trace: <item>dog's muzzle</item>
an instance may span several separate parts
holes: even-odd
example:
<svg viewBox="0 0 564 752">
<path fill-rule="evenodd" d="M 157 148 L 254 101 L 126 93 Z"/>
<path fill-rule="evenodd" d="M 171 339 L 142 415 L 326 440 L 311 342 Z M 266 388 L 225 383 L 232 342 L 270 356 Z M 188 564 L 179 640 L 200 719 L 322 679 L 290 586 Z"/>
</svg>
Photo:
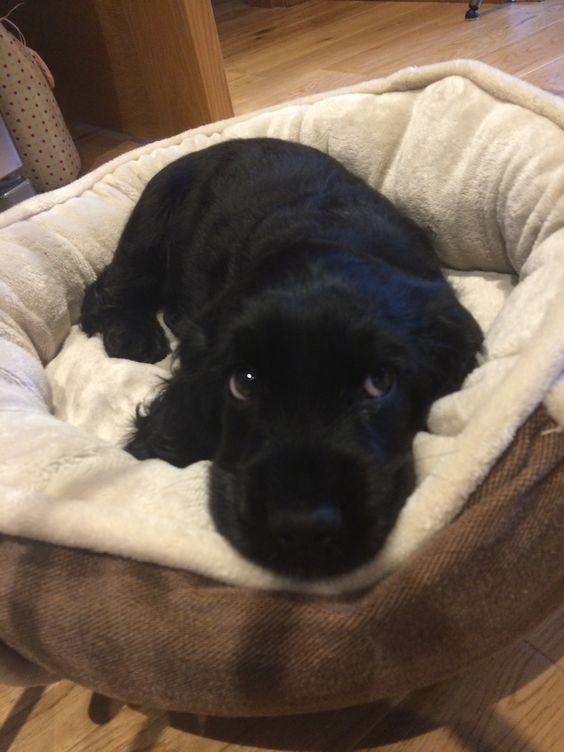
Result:
<svg viewBox="0 0 564 752">
<path fill-rule="evenodd" d="M 357 457 L 345 453 L 280 449 L 257 457 L 248 465 L 228 475 L 219 470 L 215 475 L 222 480 L 212 485 L 212 514 L 218 530 L 242 553 L 255 562 L 273 571 L 290 577 L 315 578 L 335 576 L 349 571 L 373 556 L 381 546 L 397 515 L 395 495 L 398 474 L 379 471 Z"/>
</svg>

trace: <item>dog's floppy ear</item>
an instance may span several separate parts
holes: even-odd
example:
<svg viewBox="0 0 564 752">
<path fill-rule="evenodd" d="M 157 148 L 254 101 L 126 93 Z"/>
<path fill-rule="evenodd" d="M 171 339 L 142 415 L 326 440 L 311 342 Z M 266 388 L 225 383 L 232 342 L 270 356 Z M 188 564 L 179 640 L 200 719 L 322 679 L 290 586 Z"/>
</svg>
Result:
<svg viewBox="0 0 564 752">
<path fill-rule="evenodd" d="M 212 459 L 216 452 L 220 437 L 221 425 L 221 406 L 222 386 L 218 382 L 217 374 L 199 369 L 189 374 L 179 371 L 164 385 L 160 393 L 148 408 L 139 407 L 135 421 L 135 430 L 125 449 L 139 459 L 160 458 L 178 467 L 183 467 L 201 460 Z"/>
<path fill-rule="evenodd" d="M 227 328 L 230 317 L 235 316 L 235 309 L 231 304 L 232 296 L 224 295 L 204 309 L 196 320 L 178 318 L 175 322 L 175 332 L 179 339 L 174 374 L 148 408 L 138 410 L 134 431 L 126 449 L 138 459 L 161 458 L 176 466 L 183 467 L 200 460 L 211 459 L 215 456 L 220 440 L 225 376 L 221 342 L 223 333 Z"/>
<path fill-rule="evenodd" d="M 433 401 L 444 395 L 459 389 L 468 373 L 478 364 L 476 359 L 484 337 L 479 326 L 471 314 L 459 303 L 450 287 L 442 286 L 435 293 L 427 297 L 416 332 L 418 356 L 419 387 L 426 392 L 426 397 Z"/>
<path fill-rule="evenodd" d="M 185 321 L 178 326 L 177 333 L 180 338 L 176 356 L 175 371 L 170 379 L 164 383 L 159 394 L 149 406 L 138 408 L 135 423 L 135 429 L 125 449 L 139 459 L 159 458 L 179 467 L 184 467 L 195 462 L 213 458 L 220 440 L 223 378 L 211 362 L 210 343 L 206 331 L 195 323 Z"/>
</svg>

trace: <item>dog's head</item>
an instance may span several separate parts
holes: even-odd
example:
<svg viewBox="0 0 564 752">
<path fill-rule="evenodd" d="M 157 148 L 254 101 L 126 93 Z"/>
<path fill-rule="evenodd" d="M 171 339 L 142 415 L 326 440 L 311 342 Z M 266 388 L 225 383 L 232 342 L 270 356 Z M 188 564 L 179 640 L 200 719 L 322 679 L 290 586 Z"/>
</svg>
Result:
<svg viewBox="0 0 564 752">
<path fill-rule="evenodd" d="M 305 577 L 335 576 L 365 562 L 380 549 L 413 485 L 412 442 L 415 432 L 422 427 L 432 400 L 458 387 L 473 363 L 480 340 L 479 329 L 443 280 L 420 280 L 383 265 L 377 268 L 364 261 L 334 253 L 299 277 L 290 275 L 249 294 L 248 290 L 220 303 L 198 331 L 184 338 L 181 345 L 179 379 L 187 378 L 178 412 L 191 417 L 193 425 L 202 425 L 201 415 L 214 416 L 206 439 L 212 448 L 211 511 L 218 530 L 246 557 L 282 574 Z"/>
</svg>

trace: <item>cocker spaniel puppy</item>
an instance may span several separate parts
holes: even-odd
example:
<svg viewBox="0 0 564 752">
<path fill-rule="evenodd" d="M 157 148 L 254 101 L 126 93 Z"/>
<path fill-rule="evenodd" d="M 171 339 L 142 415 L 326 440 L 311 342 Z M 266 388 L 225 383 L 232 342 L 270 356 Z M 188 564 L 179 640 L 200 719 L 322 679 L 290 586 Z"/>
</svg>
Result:
<svg viewBox="0 0 564 752">
<path fill-rule="evenodd" d="M 210 507 L 215 526 L 244 556 L 278 573 L 303 578 L 335 576 L 366 562 L 380 550 L 413 486 L 412 439 L 424 425 L 431 402 L 457 388 L 474 365 L 481 338 L 479 327 L 446 283 L 426 234 L 387 200 L 331 157 L 315 149 L 273 138 L 227 141 L 185 156 L 163 169 L 149 182 L 124 229 L 114 259 L 87 290 L 82 309 L 82 329 L 89 335 L 100 333 L 109 356 L 156 363 L 170 348 L 156 315 L 159 310 L 179 342 L 172 376 L 149 407 L 140 408 L 127 450 L 139 459 L 160 458 L 181 467 L 200 460 L 213 460 L 210 478 Z"/>
</svg>

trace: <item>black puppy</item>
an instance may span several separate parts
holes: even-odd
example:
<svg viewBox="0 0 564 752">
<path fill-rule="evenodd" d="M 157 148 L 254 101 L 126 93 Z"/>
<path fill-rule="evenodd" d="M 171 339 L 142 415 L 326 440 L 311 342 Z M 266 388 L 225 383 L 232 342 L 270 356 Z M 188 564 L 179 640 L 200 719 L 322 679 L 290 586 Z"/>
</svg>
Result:
<svg viewBox="0 0 564 752">
<path fill-rule="evenodd" d="M 411 442 L 435 399 L 457 388 L 474 364 L 482 333 L 444 279 L 426 235 L 387 200 L 329 156 L 311 148 L 271 138 L 227 141 L 181 158 L 158 173 L 147 185 L 123 232 L 113 261 L 87 290 L 82 310 L 82 329 L 89 335 L 101 332 L 108 355 L 155 363 L 166 355 L 169 346 L 156 317 L 158 309 L 179 339 L 174 375 L 146 411 L 139 411 L 128 450 L 139 459 L 158 457 L 178 466 L 212 458 L 211 511 L 217 529 L 245 556 L 277 572 L 302 578 L 342 574 L 376 555 L 413 486 Z"/>
</svg>

